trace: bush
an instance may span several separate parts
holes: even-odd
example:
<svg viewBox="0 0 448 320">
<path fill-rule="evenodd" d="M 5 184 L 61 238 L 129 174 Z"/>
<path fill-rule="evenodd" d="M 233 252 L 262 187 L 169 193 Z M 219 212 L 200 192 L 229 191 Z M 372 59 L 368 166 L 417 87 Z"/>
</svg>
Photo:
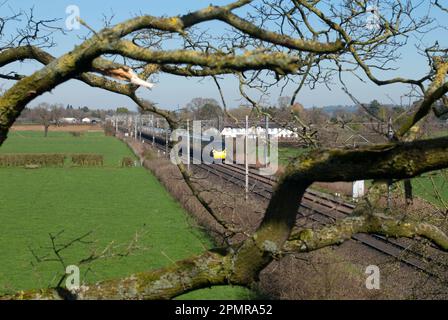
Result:
<svg viewBox="0 0 448 320">
<path fill-rule="evenodd" d="M 0 167 L 17 167 L 34 166 L 45 167 L 52 166 L 56 166 L 63 167 L 66 158 L 66 154 L 4 154 L 0 156 Z"/>
<path fill-rule="evenodd" d="M 152 160 L 156 158 L 155 153 L 149 149 L 145 149 L 147 150 L 144 150 L 142 155 L 145 160 Z"/>
<path fill-rule="evenodd" d="M 72 135 L 74 137 L 80 137 L 82 136 L 82 132 L 74 131 L 73 132 L 69 132 L 71 136 Z"/>
<path fill-rule="evenodd" d="M 108 136 L 115 136 L 115 128 L 111 122 L 107 122 L 104 126 L 105 135 Z"/>
<path fill-rule="evenodd" d="M 134 159 L 133 159 L 130 157 L 125 157 L 122 160 L 122 162 L 121 166 L 124 167 L 133 167 L 134 165 Z"/>
<path fill-rule="evenodd" d="M 104 164 L 104 160 L 102 155 L 96 154 L 74 154 L 71 156 L 71 160 L 74 165 L 86 167 L 84 166 L 103 166 Z"/>
</svg>

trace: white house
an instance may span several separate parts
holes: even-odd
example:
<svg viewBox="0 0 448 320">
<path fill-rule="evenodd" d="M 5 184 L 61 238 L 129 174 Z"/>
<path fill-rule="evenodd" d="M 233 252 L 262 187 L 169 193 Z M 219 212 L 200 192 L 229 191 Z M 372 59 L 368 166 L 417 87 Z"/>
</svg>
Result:
<svg viewBox="0 0 448 320">
<path fill-rule="evenodd" d="M 62 123 L 69 124 L 75 124 L 79 121 L 75 118 L 64 118 L 60 119 L 61 124 Z"/>
<path fill-rule="evenodd" d="M 84 124 L 91 124 L 92 120 L 89 118 L 84 118 L 80 121 Z"/>
<path fill-rule="evenodd" d="M 282 138 L 289 138 L 298 137 L 297 133 L 291 130 L 283 128 L 269 128 L 268 131 L 269 136 L 273 137 Z M 226 127 L 222 130 L 221 134 L 224 136 L 234 137 L 246 134 L 245 133 L 245 128 L 230 127 Z M 248 135 L 253 138 L 257 136 L 264 136 L 266 133 L 266 129 L 262 127 L 259 126 L 255 127 L 250 127 L 248 130 Z"/>
<path fill-rule="evenodd" d="M 365 194 L 365 185 L 364 180 L 359 180 L 361 181 L 357 181 L 353 182 L 353 198 L 355 199 L 363 197 Z"/>
</svg>

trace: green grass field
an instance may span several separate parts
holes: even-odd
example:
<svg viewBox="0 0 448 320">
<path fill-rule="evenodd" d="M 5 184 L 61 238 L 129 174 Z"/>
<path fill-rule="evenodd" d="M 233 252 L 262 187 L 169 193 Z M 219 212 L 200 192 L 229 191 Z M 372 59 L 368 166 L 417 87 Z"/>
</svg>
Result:
<svg viewBox="0 0 448 320">
<path fill-rule="evenodd" d="M 279 164 L 282 165 L 287 165 L 290 161 L 296 157 L 301 155 L 308 151 L 308 149 L 304 148 L 281 147 L 280 147 L 278 148 Z"/>
<path fill-rule="evenodd" d="M 414 195 L 430 202 L 439 207 L 445 207 L 448 203 L 448 171 L 437 171 L 434 173 L 430 173 L 414 179 L 412 181 Z M 308 149 L 302 148 L 280 147 L 279 150 L 279 162 L 281 165 L 285 165 L 292 159 L 308 151 Z M 367 180 L 367 187 L 370 187 L 371 182 Z M 332 192 L 324 189 L 319 190 L 323 192 Z"/>
<path fill-rule="evenodd" d="M 101 249 L 113 241 L 115 245 L 128 244 L 137 232 L 141 233 L 139 245 L 146 248 L 123 258 L 115 257 L 98 261 L 81 267 L 82 280 L 88 282 L 125 276 L 135 272 L 149 270 L 170 264 L 174 261 L 199 253 L 212 246 L 210 239 L 195 229 L 190 217 L 145 168 L 120 168 L 121 158 L 133 155 L 126 145 L 114 138 L 105 136 L 101 133 L 88 133 L 78 139 L 66 133 L 50 132 L 49 138 L 43 138 L 41 132 L 12 132 L 4 145 L 0 149 L 0 153 L 99 153 L 105 156 L 105 166 L 101 168 L 75 168 L 68 164 L 63 168 L 45 168 L 34 170 L 18 168 L 0 168 L 0 271 L 0 293 L 13 292 L 18 290 L 45 287 L 55 284 L 55 275 L 62 273 L 64 268 L 57 262 L 36 262 L 31 249 L 41 256 L 51 252 L 49 235 L 64 231 L 58 243 L 65 243 L 88 232 L 93 232 L 89 238 L 93 243 L 75 245 L 62 253 L 67 264 L 74 264 L 86 257 L 94 248 Z M 198 291 L 179 298 L 222 299 L 253 298 L 251 291 L 236 287 L 217 287 Z"/>
<path fill-rule="evenodd" d="M 448 203 L 448 172 L 445 170 L 441 171 L 437 171 L 434 173 L 430 173 L 418 178 L 412 179 L 413 190 L 415 194 L 424 199 L 432 203 L 437 206 L 444 208 Z"/>
<path fill-rule="evenodd" d="M 416 195 L 432 203 L 437 206 L 444 208 L 448 205 L 448 170 L 441 170 L 426 174 L 421 177 L 416 178 L 412 180 L 413 190 Z M 424 138 L 433 138 L 442 137 L 448 135 L 447 130 L 439 130 L 441 131 L 432 132 L 430 136 Z"/>
</svg>

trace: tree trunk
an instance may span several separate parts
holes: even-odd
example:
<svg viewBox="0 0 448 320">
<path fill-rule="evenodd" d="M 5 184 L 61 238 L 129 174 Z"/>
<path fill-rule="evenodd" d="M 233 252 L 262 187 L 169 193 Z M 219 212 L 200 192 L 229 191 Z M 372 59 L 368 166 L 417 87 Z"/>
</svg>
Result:
<svg viewBox="0 0 448 320">
<path fill-rule="evenodd" d="M 44 125 L 44 137 L 47 137 L 48 135 L 49 125 Z"/>
<path fill-rule="evenodd" d="M 413 189 L 412 184 L 410 179 L 406 179 L 405 181 L 404 179 L 404 186 L 406 203 L 407 205 L 411 205 L 413 202 Z"/>
</svg>

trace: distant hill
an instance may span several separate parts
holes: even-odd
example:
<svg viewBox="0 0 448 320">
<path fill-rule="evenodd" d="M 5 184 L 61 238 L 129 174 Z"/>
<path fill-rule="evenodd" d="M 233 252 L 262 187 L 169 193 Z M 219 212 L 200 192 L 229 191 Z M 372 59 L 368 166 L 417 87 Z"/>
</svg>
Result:
<svg viewBox="0 0 448 320">
<path fill-rule="evenodd" d="M 343 111 L 347 112 L 352 113 L 356 112 L 358 110 L 358 106 L 353 105 L 349 106 L 338 105 L 336 106 L 325 106 L 321 108 L 323 112 L 327 113 L 328 114 L 331 116 L 333 116 L 335 112 L 339 111 Z"/>
<path fill-rule="evenodd" d="M 337 105 L 333 106 L 327 106 L 321 107 L 322 111 L 328 114 L 328 115 L 333 116 L 335 112 L 339 111 L 343 111 L 351 113 L 353 113 L 357 111 L 359 107 L 356 105 L 345 105 L 347 106 L 341 105 Z M 391 109 L 397 106 L 390 104 L 383 104 L 380 106 L 390 109 Z"/>
</svg>

